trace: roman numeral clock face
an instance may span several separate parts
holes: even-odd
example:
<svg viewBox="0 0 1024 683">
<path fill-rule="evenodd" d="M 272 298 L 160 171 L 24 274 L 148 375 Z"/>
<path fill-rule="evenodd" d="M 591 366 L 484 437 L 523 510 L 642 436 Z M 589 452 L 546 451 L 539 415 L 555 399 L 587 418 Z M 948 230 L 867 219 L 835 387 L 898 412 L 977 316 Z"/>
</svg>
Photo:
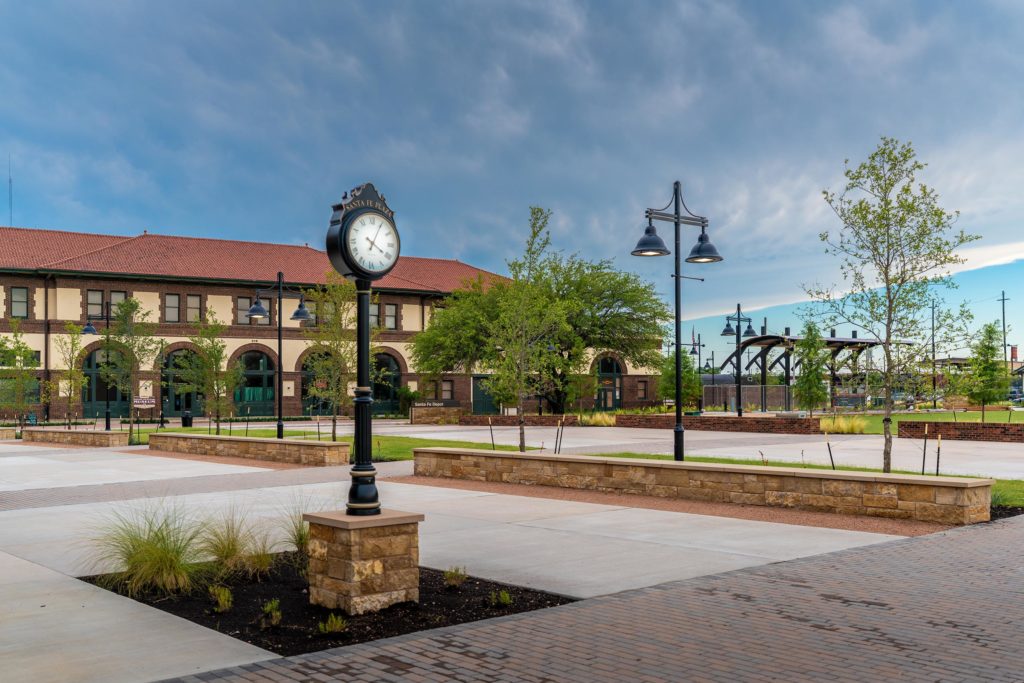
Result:
<svg viewBox="0 0 1024 683">
<path fill-rule="evenodd" d="M 393 223 L 381 214 L 370 212 L 356 216 L 348 228 L 345 247 L 353 263 L 370 273 L 383 273 L 390 269 L 398 259 L 400 246 L 397 232 Z"/>
</svg>

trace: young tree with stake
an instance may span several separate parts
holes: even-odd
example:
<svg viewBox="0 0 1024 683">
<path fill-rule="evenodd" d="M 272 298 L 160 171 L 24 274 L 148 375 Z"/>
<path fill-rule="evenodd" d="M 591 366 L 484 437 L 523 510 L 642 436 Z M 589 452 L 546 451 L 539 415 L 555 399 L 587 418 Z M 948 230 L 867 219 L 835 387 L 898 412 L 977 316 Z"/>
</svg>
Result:
<svg viewBox="0 0 1024 683">
<path fill-rule="evenodd" d="M 175 377 L 179 390 L 185 392 L 196 392 L 201 394 L 206 415 L 215 421 L 216 434 L 220 435 L 222 418 L 232 416 L 235 408 L 234 393 L 244 380 L 244 372 L 240 361 L 228 365 L 229 354 L 221 337 L 228 327 L 209 314 L 195 324 L 195 334 L 188 338 L 194 349 L 191 353 L 174 353 Z"/>
<path fill-rule="evenodd" d="M 113 309 L 110 325 L 104 334 L 102 345 L 104 360 L 100 367 L 101 378 L 129 397 L 129 443 L 133 443 L 134 417 L 132 409 L 143 369 L 154 367 L 162 356 L 165 342 L 156 336 L 156 323 L 149 322 L 150 312 L 142 310 L 142 304 L 134 298 L 128 298 L 118 303 Z"/>
<path fill-rule="evenodd" d="M 801 339 L 796 342 L 793 355 L 795 363 L 799 365 L 800 371 L 795 380 L 792 390 L 798 407 L 809 412 L 812 417 L 815 408 L 824 404 L 828 398 L 828 392 L 825 382 L 826 373 L 828 369 L 828 353 L 816 323 L 808 321 L 801 332 Z"/>
</svg>

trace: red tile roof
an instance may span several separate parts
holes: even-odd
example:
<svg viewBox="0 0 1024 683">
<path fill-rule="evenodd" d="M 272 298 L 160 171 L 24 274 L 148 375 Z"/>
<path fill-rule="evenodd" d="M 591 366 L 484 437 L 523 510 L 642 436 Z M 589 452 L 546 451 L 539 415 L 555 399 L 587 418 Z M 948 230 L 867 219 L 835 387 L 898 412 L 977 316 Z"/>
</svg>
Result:
<svg viewBox="0 0 1024 683">
<path fill-rule="evenodd" d="M 312 284 L 324 282 L 326 273 L 332 269 L 325 252 L 306 246 L 301 246 L 151 234 L 147 232 L 133 237 L 91 234 L 52 230 L 0 227 L 0 270 L 36 270 L 143 276 L 255 282 L 273 282 L 278 271 L 283 272 L 287 283 Z M 486 280 L 502 277 L 455 260 L 401 256 L 394 269 L 374 286 L 378 289 L 409 290 L 447 293 L 461 287 L 465 281 L 481 276 Z"/>
</svg>

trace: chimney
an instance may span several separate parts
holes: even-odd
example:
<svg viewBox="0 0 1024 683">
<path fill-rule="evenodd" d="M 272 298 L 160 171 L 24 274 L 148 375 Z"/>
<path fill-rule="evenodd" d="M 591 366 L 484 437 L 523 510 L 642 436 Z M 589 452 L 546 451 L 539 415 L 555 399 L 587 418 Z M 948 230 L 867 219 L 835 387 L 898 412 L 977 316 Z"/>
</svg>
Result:
<svg viewBox="0 0 1024 683">
<path fill-rule="evenodd" d="M 791 328 L 787 326 L 788 327 L 785 327 L 784 333 L 786 336 L 790 336 L 791 334 Z"/>
<path fill-rule="evenodd" d="M 1018 362 L 1018 349 L 1017 345 L 1010 345 L 1011 361 L 1014 362 Z"/>
<path fill-rule="evenodd" d="M 835 328 L 832 328 L 830 331 L 830 336 L 831 338 L 835 338 L 836 334 L 836 332 Z"/>
<path fill-rule="evenodd" d="M 857 334 L 858 334 L 856 330 L 853 330 L 852 333 L 852 337 L 853 339 L 857 339 Z"/>
</svg>

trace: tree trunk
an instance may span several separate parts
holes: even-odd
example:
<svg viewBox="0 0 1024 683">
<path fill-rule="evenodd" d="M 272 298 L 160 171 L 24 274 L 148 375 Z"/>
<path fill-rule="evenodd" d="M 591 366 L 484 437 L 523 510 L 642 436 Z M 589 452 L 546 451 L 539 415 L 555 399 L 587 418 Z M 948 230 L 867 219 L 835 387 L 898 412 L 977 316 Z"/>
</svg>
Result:
<svg viewBox="0 0 1024 683">
<path fill-rule="evenodd" d="M 526 453 L 525 434 L 525 424 L 524 403 L 520 397 L 517 410 L 519 431 L 519 452 Z"/>
<path fill-rule="evenodd" d="M 983 400 L 982 403 L 982 423 L 986 423 L 986 404 Z"/>
<path fill-rule="evenodd" d="M 337 442 L 337 410 L 335 409 L 332 413 L 332 421 L 331 438 L 332 442 Z"/>
<path fill-rule="evenodd" d="M 219 436 L 221 432 L 221 417 L 219 409 L 215 412 L 216 434 Z"/>
</svg>

